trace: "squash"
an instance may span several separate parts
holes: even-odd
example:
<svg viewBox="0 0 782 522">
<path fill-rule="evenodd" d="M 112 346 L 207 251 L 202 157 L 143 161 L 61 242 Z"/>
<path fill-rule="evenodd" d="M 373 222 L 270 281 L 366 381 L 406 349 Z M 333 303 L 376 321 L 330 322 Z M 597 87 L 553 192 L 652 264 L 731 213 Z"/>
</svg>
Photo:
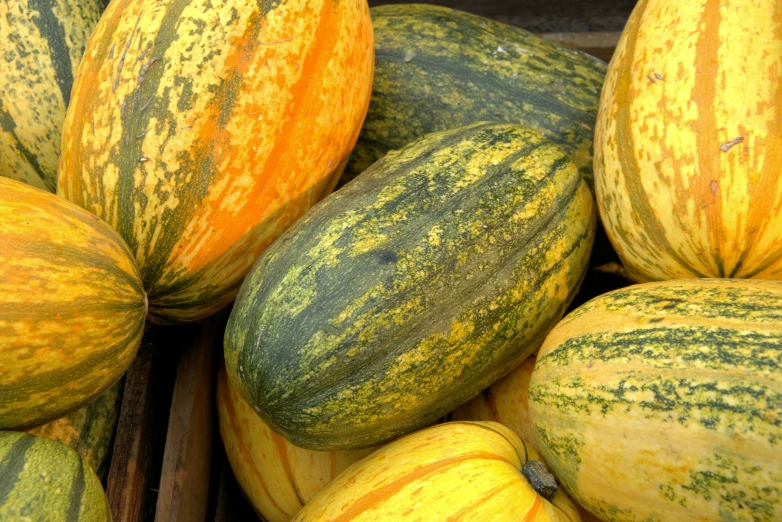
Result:
<svg viewBox="0 0 782 522">
<path fill-rule="evenodd" d="M 300 522 L 363 521 L 384 522 L 467 520 L 476 522 L 492 520 L 581 522 L 574 504 L 556 485 L 541 462 L 539 454 L 508 428 L 494 422 L 452 422 L 421 430 L 388 444 L 345 470 L 298 513 L 293 521 Z M 538 480 L 546 475 L 553 487 L 549 489 L 540 487 Z"/>
<path fill-rule="evenodd" d="M 58 193 L 110 223 L 128 243 L 140 267 L 150 303 L 150 320 L 157 323 L 182 323 L 202 319 L 229 305 L 256 257 L 311 206 L 333 189 L 355 142 L 369 102 L 373 67 L 373 36 L 366 0 L 348 1 L 327 0 L 258 2 L 247 0 L 132 0 L 110 3 L 94 32 L 77 73 L 63 131 L 63 148 L 58 177 Z"/>
<path fill-rule="evenodd" d="M 41 189 L 55 192 L 63 122 L 70 97 L 74 72 L 80 61 L 87 41 L 103 10 L 100 0 L 22 0 L 11 2 L 0 2 L 0 39 L 3 43 L 3 51 L 0 55 L 0 135 L 0 175 L 21 181 Z"/>
<path fill-rule="evenodd" d="M 707 2 L 702 0 L 683 0 L 673 5 L 667 0 L 643 0 L 637 4 L 617 46 L 602 94 L 595 136 L 595 189 L 601 217 L 610 238 L 627 269 L 640 282 L 700 277 L 782 279 L 782 174 L 782 3 L 776 0 Z"/>
<path fill-rule="evenodd" d="M 706 521 L 759 521 L 782 520 L 782 325 L 782 282 L 716 279 L 691 279 L 638 285 L 606 294 L 573 311 L 552 331 L 541 348 L 529 387 L 529 411 L 539 448 L 561 485 L 577 502 L 607 521 L 691 520 Z"/>
<path fill-rule="evenodd" d="M 111 517 L 108 503 L 99 480 L 90 466 L 81 459 L 75 451 L 59 442 L 25 433 L 0 431 L 0 521 L 25 521 L 110 522 Z"/>
<path fill-rule="evenodd" d="M 427 136 L 377 162 L 370 169 L 312 209 L 261 256 L 246 279 L 229 318 L 224 347 L 228 376 L 241 394 L 269 426 L 295 444 L 308 449 L 355 449 L 380 444 L 432 423 L 510 371 L 537 348 L 572 300 L 584 275 L 594 235 L 596 216 L 592 196 L 573 164 L 561 151 L 536 132 L 511 124 L 483 123 Z"/>
<path fill-rule="evenodd" d="M 592 143 L 601 87 L 604 80 L 606 65 L 594 57 L 539 37 L 522 29 L 468 13 L 435 5 L 379 5 L 370 10 L 375 33 L 375 74 L 372 96 L 366 120 L 341 182 L 348 182 L 389 151 L 398 149 L 431 132 L 443 131 L 482 121 L 516 123 L 535 130 L 560 147 L 573 161 L 592 189 Z"/>
<path fill-rule="evenodd" d="M 139 273 L 128 247 L 112 228 L 94 216 L 57 196 L 7 178 L 0 178 L 0 429 L 22 429 L 46 423 L 59 418 L 99 397 L 124 374 L 138 350 L 145 324 L 146 300 Z"/>
</svg>

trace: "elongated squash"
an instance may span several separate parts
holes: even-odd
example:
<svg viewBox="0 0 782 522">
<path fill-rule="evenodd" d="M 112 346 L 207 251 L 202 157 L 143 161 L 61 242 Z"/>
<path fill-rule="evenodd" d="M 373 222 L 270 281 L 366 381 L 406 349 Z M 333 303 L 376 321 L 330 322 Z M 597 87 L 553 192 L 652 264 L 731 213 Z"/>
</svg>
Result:
<svg viewBox="0 0 782 522">
<path fill-rule="evenodd" d="M 296 447 L 268 427 L 231 385 L 223 367 L 218 375 L 217 403 L 220 431 L 230 465 L 242 490 L 260 515 L 269 522 L 287 522 L 325 486 L 347 467 L 371 452 L 374 448 L 351 451 L 339 451 L 317 452 Z"/>
<path fill-rule="evenodd" d="M 124 377 L 102 395 L 85 406 L 61 418 L 40 426 L 26 430 L 28 433 L 58 441 L 72 448 L 85 462 L 91 466 L 101 480 L 105 481 L 109 471 L 111 447 L 119 417 L 124 381 Z"/>
<path fill-rule="evenodd" d="M 3 44 L 0 60 L 0 133 L 0 176 L 9 177 L 55 193 L 63 121 L 70 98 L 74 72 L 79 64 L 87 41 L 103 10 L 100 0 L 17 0 L 0 3 L 0 40 Z"/>
<path fill-rule="evenodd" d="M 544 496 L 534 488 L 528 476 L 537 478 L 530 461 L 541 461 L 539 454 L 508 428 L 494 422 L 452 422 L 421 430 L 393 442 L 369 455 L 343 472 L 296 515 L 296 522 L 366 521 L 385 522 L 465 520 L 474 522 L 501 520 L 531 522 L 581 522 L 574 503 L 557 487 Z"/>
<path fill-rule="evenodd" d="M 375 35 L 375 74 L 372 97 L 365 123 L 343 177 L 343 183 L 352 179 L 389 151 L 398 149 L 431 132 L 442 131 L 481 121 L 517 123 L 538 131 L 568 154 L 592 188 L 592 142 L 600 92 L 606 68 L 603 62 L 586 54 L 543 39 L 522 29 L 464 12 L 434 5 L 384 5 L 371 9 Z"/>
<path fill-rule="evenodd" d="M 637 4 L 618 44 L 604 87 L 595 136 L 595 186 L 600 215 L 611 240 L 628 270 L 639 282 L 699 277 L 782 279 L 782 102 L 782 3 L 777 0 L 738 1 L 685 0 L 674 3 L 664 0 L 642 0 Z"/>
<path fill-rule="evenodd" d="M 711 279 L 695 279 L 638 285 L 601 296 L 570 314 L 552 331 L 541 348 L 529 388 L 530 415 L 541 452 L 562 485 L 580 504 L 607 521 L 691 520 L 704 521 L 782 521 L 782 296 L 782 282 Z"/>
<path fill-rule="evenodd" d="M 95 399 L 116 382 L 129 366 L 139 347 L 144 326 L 146 301 L 138 269 L 125 243 L 111 227 L 94 216 L 59 197 L 10 179 L 0 177 L 0 429 L 24 429 L 57 419 Z"/>
<path fill-rule="evenodd" d="M 25 433 L 0 431 L 0 521 L 111 522 L 109 506 L 99 479 L 89 465 L 80 458 L 76 452 L 59 442 Z"/>
<path fill-rule="evenodd" d="M 269 425 L 294 444 L 310 449 L 354 449 L 379 444 L 430 424 L 509 372 L 539 346 L 548 331 L 562 316 L 583 278 L 594 236 L 596 215 L 592 196 L 571 161 L 560 150 L 534 131 L 510 124 L 483 123 L 427 136 L 379 161 L 373 167 L 315 207 L 259 259 L 243 285 L 225 332 L 225 357 L 228 374 L 237 389 Z"/>
<path fill-rule="evenodd" d="M 312 205 L 333 189 L 355 142 L 369 102 L 373 67 L 373 36 L 366 0 L 263 1 L 241 0 L 129 0 L 109 4 L 88 45 L 76 78 L 64 127 L 58 193 L 109 222 L 128 243 L 138 262 L 150 302 L 150 320 L 159 323 L 178 323 L 198 320 L 218 311 L 232 301 L 243 279 L 260 253 Z"/>
</svg>

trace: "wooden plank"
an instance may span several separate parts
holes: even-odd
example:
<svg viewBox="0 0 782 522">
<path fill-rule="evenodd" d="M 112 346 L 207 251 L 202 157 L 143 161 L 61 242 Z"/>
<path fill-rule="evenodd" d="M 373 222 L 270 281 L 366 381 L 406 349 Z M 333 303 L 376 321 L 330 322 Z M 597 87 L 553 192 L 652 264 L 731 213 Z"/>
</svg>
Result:
<svg viewBox="0 0 782 522">
<path fill-rule="evenodd" d="M 222 315 L 196 325 L 168 329 L 168 338 L 173 341 L 181 339 L 180 356 L 171 407 L 155 522 L 206 522 L 210 504 L 210 475 L 216 419 L 214 403 L 216 366 L 215 356 L 221 346 L 226 317 Z"/>
<path fill-rule="evenodd" d="M 145 332 L 139 352 L 128 370 L 107 483 L 106 493 L 114 522 L 138 522 L 151 520 L 154 510 L 164 439 L 172 388 L 172 380 L 176 352 L 160 350 L 159 329 L 152 329 Z"/>
</svg>

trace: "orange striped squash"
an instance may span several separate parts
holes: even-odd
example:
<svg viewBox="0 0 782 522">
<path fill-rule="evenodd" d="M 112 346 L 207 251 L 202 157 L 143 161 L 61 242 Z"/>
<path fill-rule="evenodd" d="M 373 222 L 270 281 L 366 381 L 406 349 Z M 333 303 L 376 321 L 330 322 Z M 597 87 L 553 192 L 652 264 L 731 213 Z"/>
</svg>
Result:
<svg viewBox="0 0 782 522">
<path fill-rule="evenodd" d="M 228 0 L 124 0 L 110 3 L 89 41 L 77 73 L 63 131 L 63 147 L 58 176 L 58 193 L 101 217 L 117 229 L 137 258 L 150 301 L 150 320 L 159 323 L 178 323 L 199 320 L 230 303 L 257 256 L 307 209 L 333 189 L 353 147 L 369 103 L 373 68 L 373 34 L 366 1 L 305 0 L 272 1 Z"/>
<path fill-rule="evenodd" d="M 607 233 L 628 270 L 639 282 L 698 277 L 782 279 L 782 112 L 782 2 L 775 0 L 640 0 L 631 15 L 612 60 L 602 94 L 596 131 L 594 168 L 597 202 Z"/>
<path fill-rule="evenodd" d="M 476 522 L 500 520 L 519 522 L 577 522 L 581 520 L 575 505 L 560 488 L 550 502 L 534 489 L 522 473 L 522 469 L 529 460 L 541 460 L 540 455 L 506 427 L 494 422 L 449 422 L 415 432 L 386 445 L 345 470 L 297 514 L 294 520 L 300 522 L 370 521 L 374 522 L 441 521 L 465 521 Z"/>
<path fill-rule="evenodd" d="M 231 385 L 223 367 L 218 375 L 217 405 L 220 431 L 230 465 L 241 488 L 258 513 L 269 522 L 288 522 L 310 500 L 340 472 L 372 451 L 374 448 L 345 451 L 313 451 L 294 446 L 268 427 Z"/>
</svg>

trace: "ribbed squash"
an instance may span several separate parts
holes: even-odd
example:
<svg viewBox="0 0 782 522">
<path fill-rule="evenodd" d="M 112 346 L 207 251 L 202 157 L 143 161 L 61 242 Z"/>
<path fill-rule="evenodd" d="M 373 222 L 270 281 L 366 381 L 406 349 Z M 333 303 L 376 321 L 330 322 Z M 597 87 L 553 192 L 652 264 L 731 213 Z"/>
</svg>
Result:
<svg viewBox="0 0 782 522">
<path fill-rule="evenodd" d="M 364 521 L 387 522 L 464 520 L 473 522 L 503 520 L 523 522 L 581 522 L 574 503 L 559 489 L 548 500 L 534 489 L 522 469 L 529 473 L 529 461 L 541 461 L 539 454 L 508 428 L 494 422 L 452 422 L 421 430 L 388 444 L 345 470 L 297 514 L 294 520 L 298 522 Z"/>
<path fill-rule="evenodd" d="M 247 0 L 131 0 L 111 3 L 94 31 L 75 79 L 72 100 L 65 121 L 58 193 L 106 220 L 123 236 L 137 259 L 150 300 L 150 319 L 161 324 L 199 320 L 230 303 L 257 256 L 305 211 L 334 187 L 356 139 L 369 102 L 373 67 L 373 41 L 367 1 L 301 0 L 258 2 Z"/>
<path fill-rule="evenodd" d="M 72 522 L 111 522 L 111 517 L 108 504 L 99 479 L 89 465 L 80 458 L 76 452 L 59 442 L 19 432 L 0 432 L 0 520 L 11 522 L 23 521 Z"/>
<path fill-rule="evenodd" d="M 124 377 L 102 395 L 85 406 L 61 418 L 46 424 L 27 430 L 28 433 L 60 442 L 72 448 L 85 462 L 91 466 L 101 480 L 105 481 L 109 471 L 111 446 L 119 417 L 124 381 Z"/>
<path fill-rule="evenodd" d="M 100 0 L 16 0 L 12 2 L 0 2 L 0 40 L 3 44 L 0 60 L 0 133 L 0 176 L 9 177 L 52 192 L 55 188 L 63 122 L 70 97 L 74 72 L 80 61 L 87 41 L 103 10 Z"/>
<path fill-rule="evenodd" d="M 673 5 L 667 0 L 643 0 L 638 3 L 624 31 L 611 64 L 602 97 L 595 138 L 595 184 L 600 215 L 613 244 L 630 273 L 640 281 L 703 277 L 782 279 L 782 136 L 782 3 L 777 0 L 738 1 L 684 0 Z"/>
<path fill-rule="evenodd" d="M 541 38 L 522 29 L 464 12 L 434 5 L 385 5 L 371 9 L 375 35 L 375 74 L 372 97 L 365 123 L 343 177 L 343 183 L 352 179 L 389 151 L 397 149 L 428 133 L 446 130 L 481 121 L 517 123 L 536 130 L 558 145 L 569 155 L 592 188 L 592 142 L 600 92 L 606 68 L 604 63 L 588 55 Z"/>
<path fill-rule="evenodd" d="M 59 418 L 95 399 L 116 382 L 126 370 L 136 353 L 143 333 L 146 303 L 139 272 L 126 245 L 111 227 L 94 216 L 59 197 L 10 179 L 0 177 L 0 429 L 21 429 L 39 425 Z"/>
<path fill-rule="evenodd" d="M 373 449 L 320 452 L 299 448 L 289 443 L 280 435 L 271 430 L 241 397 L 228 380 L 225 370 L 221 369 L 218 375 L 217 403 L 220 431 L 230 465 L 239 485 L 258 513 L 268 522 L 287 522 L 325 486 L 343 470 L 369 453 Z"/>
<path fill-rule="evenodd" d="M 539 447 L 560 483 L 581 504 L 607 521 L 763 521 L 782 520 L 782 297 L 782 282 L 695 279 L 638 285 L 604 295 L 575 310 L 552 331 L 540 351 L 529 389 L 530 413 Z"/>
<path fill-rule="evenodd" d="M 591 194 L 571 161 L 556 147 L 535 132 L 516 125 L 483 123 L 428 136 L 388 155 L 355 180 L 320 203 L 261 256 L 244 283 L 229 320 L 225 338 L 225 357 L 229 376 L 242 395 L 270 426 L 296 445 L 310 449 L 354 449 L 379 444 L 432 423 L 503 376 L 539 346 L 549 329 L 560 319 L 583 278 L 593 240 L 596 216 Z"/>
</svg>

